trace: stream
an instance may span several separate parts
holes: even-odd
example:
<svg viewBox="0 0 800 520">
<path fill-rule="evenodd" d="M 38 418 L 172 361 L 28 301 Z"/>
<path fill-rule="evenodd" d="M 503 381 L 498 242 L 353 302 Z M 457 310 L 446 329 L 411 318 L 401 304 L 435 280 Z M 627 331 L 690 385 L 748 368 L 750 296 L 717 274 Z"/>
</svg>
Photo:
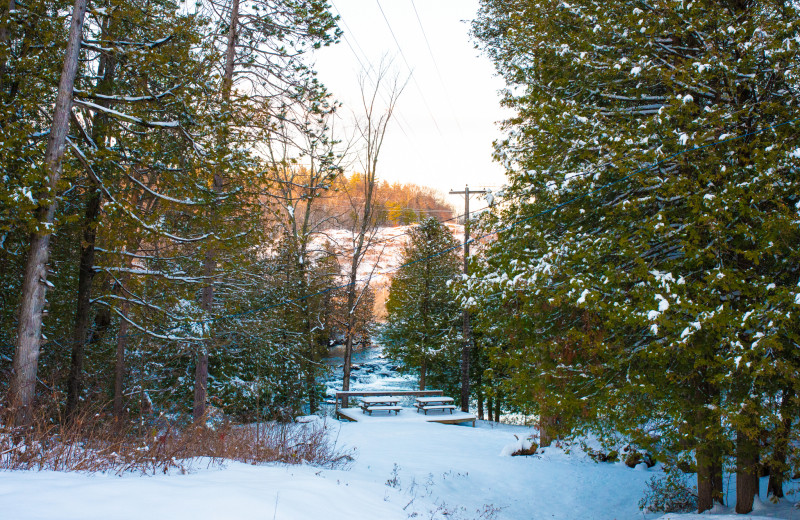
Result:
<svg viewBox="0 0 800 520">
<path fill-rule="evenodd" d="M 353 354 L 350 390 L 356 391 L 377 390 L 414 390 L 418 388 L 418 380 L 416 375 L 400 373 L 398 363 L 385 357 L 382 346 L 378 345 L 358 350 L 354 350 Z M 332 400 L 336 391 L 340 391 L 342 387 L 344 346 L 337 346 L 329 349 L 329 355 L 322 360 L 330 369 L 327 375 L 321 380 L 325 386 L 327 399 Z"/>
</svg>

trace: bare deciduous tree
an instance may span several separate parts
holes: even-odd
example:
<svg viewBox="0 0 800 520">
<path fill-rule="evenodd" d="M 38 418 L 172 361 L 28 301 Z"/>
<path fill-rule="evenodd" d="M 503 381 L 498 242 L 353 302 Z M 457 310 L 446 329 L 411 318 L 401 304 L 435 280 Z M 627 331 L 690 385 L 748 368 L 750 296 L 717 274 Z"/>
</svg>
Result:
<svg viewBox="0 0 800 520">
<path fill-rule="evenodd" d="M 365 72 L 359 79 L 363 117 L 357 124 L 357 137 L 363 145 L 358 161 L 363 171 L 356 186 L 348 194 L 352 217 L 352 258 L 347 276 L 344 336 L 345 344 L 342 390 L 349 390 L 352 359 L 358 307 L 364 303 L 364 296 L 369 286 L 369 279 L 361 284 L 358 279 L 358 272 L 366 254 L 370 250 L 381 221 L 382 214 L 378 212 L 375 197 L 380 152 L 399 97 L 405 86 L 406 82 L 401 82 L 397 76 L 389 78 L 388 67 L 383 63 L 377 70 L 372 89 L 368 84 L 368 78 Z M 385 88 L 385 98 L 380 92 Z"/>
</svg>

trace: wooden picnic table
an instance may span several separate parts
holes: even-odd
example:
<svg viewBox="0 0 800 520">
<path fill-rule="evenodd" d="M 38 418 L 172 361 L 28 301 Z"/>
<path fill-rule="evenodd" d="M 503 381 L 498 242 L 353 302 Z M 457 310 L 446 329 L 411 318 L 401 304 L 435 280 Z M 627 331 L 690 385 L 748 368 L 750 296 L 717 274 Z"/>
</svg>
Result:
<svg viewBox="0 0 800 520">
<path fill-rule="evenodd" d="M 449 410 L 451 414 L 456 407 L 453 403 L 453 398 L 444 396 L 437 396 L 433 397 L 417 397 L 415 401 L 415 405 L 418 414 L 421 409 L 426 416 L 428 411 L 435 410 Z"/>
<path fill-rule="evenodd" d="M 347 407 L 347 402 L 349 397 L 382 396 L 394 396 L 398 397 L 415 396 L 443 396 L 443 390 L 425 390 L 421 391 L 401 390 L 366 390 L 364 391 L 336 391 L 335 396 L 335 405 L 337 410 L 340 406 L 343 408 Z"/>
<path fill-rule="evenodd" d="M 401 408 L 398 404 L 402 398 L 397 396 L 368 396 L 363 398 L 361 403 L 362 413 L 369 413 L 370 416 L 373 411 L 387 411 L 390 415 L 393 410 L 397 416 Z"/>
</svg>

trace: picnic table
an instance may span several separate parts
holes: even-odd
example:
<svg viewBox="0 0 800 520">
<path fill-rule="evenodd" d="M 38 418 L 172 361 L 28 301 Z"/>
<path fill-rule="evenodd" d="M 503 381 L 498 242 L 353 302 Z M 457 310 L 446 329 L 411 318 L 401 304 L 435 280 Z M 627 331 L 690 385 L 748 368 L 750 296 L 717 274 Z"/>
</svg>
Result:
<svg viewBox="0 0 800 520">
<path fill-rule="evenodd" d="M 398 404 L 401 398 L 396 396 L 369 396 L 363 398 L 361 403 L 362 413 L 369 413 L 371 416 L 373 411 L 387 411 L 390 415 L 393 410 L 397 416 L 401 408 Z"/>
<path fill-rule="evenodd" d="M 401 396 L 420 396 L 443 396 L 443 390 L 426 390 L 422 391 L 396 390 L 373 390 L 351 391 L 335 391 L 335 403 L 337 411 L 339 407 L 346 408 L 349 397 L 380 396 L 392 396 L 396 397 Z"/>
<path fill-rule="evenodd" d="M 426 416 L 429 410 L 449 410 L 451 414 L 456 407 L 453 403 L 453 398 L 442 396 L 437 396 L 433 397 L 416 397 L 415 405 L 418 414 L 421 409 Z"/>
</svg>

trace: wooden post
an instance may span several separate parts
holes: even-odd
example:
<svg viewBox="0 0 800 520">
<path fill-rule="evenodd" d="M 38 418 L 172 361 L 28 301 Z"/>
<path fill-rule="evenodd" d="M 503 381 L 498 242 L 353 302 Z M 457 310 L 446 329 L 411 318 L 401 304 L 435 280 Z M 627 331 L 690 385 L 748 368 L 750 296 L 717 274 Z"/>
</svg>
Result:
<svg viewBox="0 0 800 520">
<path fill-rule="evenodd" d="M 462 312 L 462 333 L 464 340 L 461 359 L 461 410 L 465 412 L 469 412 L 469 406 L 470 384 L 469 378 L 470 360 L 470 353 L 472 340 L 470 318 L 469 311 L 465 308 Z M 464 274 L 468 276 L 470 233 L 470 219 L 469 202 L 471 194 L 485 194 L 487 190 L 470 190 L 467 184 L 464 191 L 455 191 L 451 190 L 449 194 L 463 194 L 465 198 L 464 227 L 464 268 Z"/>
</svg>

